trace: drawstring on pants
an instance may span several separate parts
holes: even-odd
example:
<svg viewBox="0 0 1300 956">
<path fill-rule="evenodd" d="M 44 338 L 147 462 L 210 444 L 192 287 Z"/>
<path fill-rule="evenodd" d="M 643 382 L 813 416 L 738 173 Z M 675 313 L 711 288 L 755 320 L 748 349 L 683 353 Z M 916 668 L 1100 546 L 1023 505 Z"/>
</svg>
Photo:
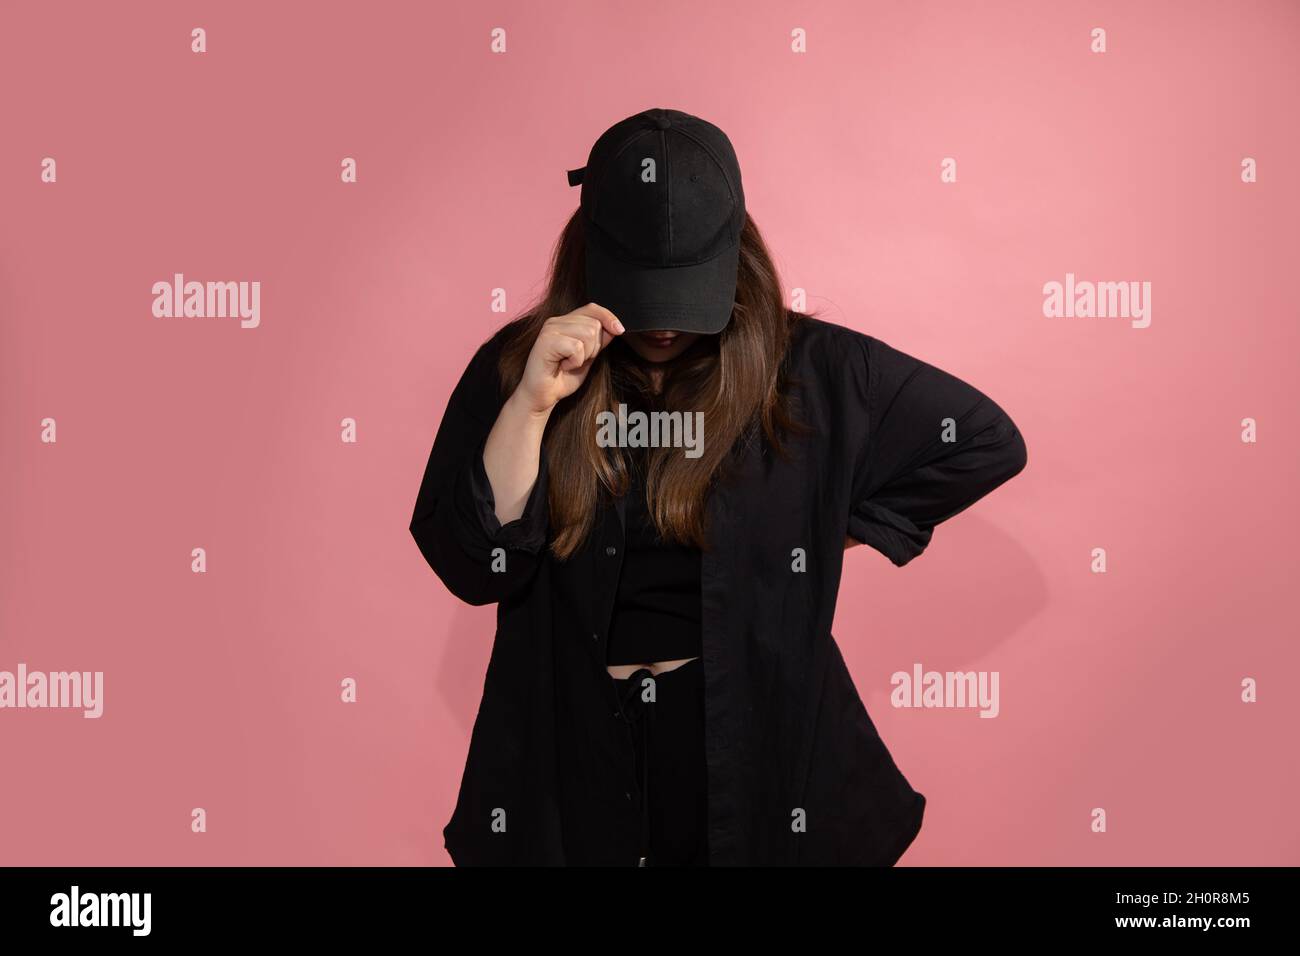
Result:
<svg viewBox="0 0 1300 956">
<path fill-rule="evenodd" d="M 641 854 L 638 866 L 646 866 L 650 855 L 649 846 L 650 827 L 649 822 L 649 754 L 650 724 L 653 718 L 654 707 L 642 699 L 644 677 L 654 678 L 653 672 L 647 668 L 640 668 L 630 676 L 621 701 L 621 709 L 624 719 L 629 725 L 640 724 L 640 741 L 639 756 L 641 767 L 639 786 L 641 805 Z"/>
</svg>

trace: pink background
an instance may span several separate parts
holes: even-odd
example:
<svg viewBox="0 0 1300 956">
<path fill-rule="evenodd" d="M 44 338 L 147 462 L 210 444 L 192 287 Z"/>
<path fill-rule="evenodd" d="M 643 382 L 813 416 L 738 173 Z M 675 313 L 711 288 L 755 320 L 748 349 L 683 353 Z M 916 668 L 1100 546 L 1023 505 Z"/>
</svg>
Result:
<svg viewBox="0 0 1300 956">
<path fill-rule="evenodd" d="M 1295 594 L 1297 525 L 1296 262 L 1300 8 L 1293 3 L 690 3 L 571 2 L 470 4 L 174 3 L 6 5 L 0 17 L 0 318 L 0 669 L 104 670 L 105 713 L 0 710 L 0 862 L 12 864 L 439 864 L 490 648 L 494 609 L 459 606 L 424 563 L 406 530 L 424 464 L 449 391 L 476 345 L 507 317 L 489 311 L 490 289 L 505 287 L 513 316 L 540 290 L 549 249 L 579 197 L 564 181 L 607 125 L 650 106 L 685 109 L 726 129 L 741 159 L 749 208 L 773 247 L 786 289 L 807 288 L 810 308 L 965 377 L 1008 409 L 1028 439 L 1029 467 L 1019 478 L 937 532 L 930 551 L 902 571 L 866 548 L 849 553 L 835 631 L 869 710 L 905 775 L 929 800 L 924 827 L 903 864 L 1299 864 Z M 912 667 L 1000 671 L 1002 715 L 891 709 L 889 675 Z M 243 330 L 234 319 L 154 319 L 150 286 L 178 270 L 191 279 L 261 281 L 262 326 Z M 1044 318 L 1041 287 L 1069 271 L 1081 279 L 1152 281 L 1153 321 Z M 1089 53 L 1092 27 L 1108 29 L 1109 53 Z M 1241 418 L 1259 420 L 1259 444 L 1240 442 Z M 358 159 L 359 183 L 339 182 L 342 157 Z M 358 679 L 359 703 L 340 703 L 339 681 Z M 789 52 L 791 28 L 808 30 L 808 54 Z M 358 419 L 358 444 L 339 441 L 341 418 Z M 207 548 L 208 574 L 190 573 L 191 548 Z M 1109 573 L 1089 572 L 1092 548 L 1108 549 Z M 208 29 L 208 53 L 189 52 L 192 27 Z M 1258 159 L 1259 183 L 1240 182 L 1242 157 Z M 38 440 L 43 417 L 58 419 L 58 444 Z M 58 160 L 58 184 L 39 181 L 42 157 Z M 508 30 L 508 53 L 488 52 L 494 26 Z M 1259 703 L 1239 702 L 1245 676 L 1259 680 Z M 939 182 L 942 158 L 958 160 L 958 183 Z M 1109 832 L 1090 832 L 1091 808 L 1107 809 Z M 207 809 L 208 833 L 190 832 L 191 808 Z"/>
</svg>

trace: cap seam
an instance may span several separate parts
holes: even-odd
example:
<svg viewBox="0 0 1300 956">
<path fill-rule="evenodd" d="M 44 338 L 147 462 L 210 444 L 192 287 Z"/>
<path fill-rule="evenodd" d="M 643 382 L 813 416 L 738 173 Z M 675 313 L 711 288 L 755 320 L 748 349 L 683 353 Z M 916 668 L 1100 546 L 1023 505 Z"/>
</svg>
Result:
<svg viewBox="0 0 1300 956">
<path fill-rule="evenodd" d="M 631 137 L 606 159 L 601 170 L 600 180 L 592 183 L 591 195 L 592 199 L 591 206 L 587 218 L 594 223 L 598 210 L 598 203 L 600 194 L 599 187 L 619 156 L 625 151 L 629 150 L 640 137 L 646 133 L 654 133 L 654 128 L 640 130 Z"/>
<path fill-rule="evenodd" d="M 736 187 L 731 181 L 727 173 L 727 166 L 717 155 L 711 147 L 697 136 L 684 127 L 674 127 L 681 135 L 690 139 L 705 152 L 710 156 L 718 167 L 728 185 L 730 200 L 733 206 L 737 204 Z"/>
<path fill-rule="evenodd" d="M 673 255 L 673 229 L 671 195 L 672 178 L 670 174 L 670 164 L 666 129 L 660 128 L 661 146 L 663 158 L 663 168 L 665 188 L 665 205 L 667 225 L 667 233 L 666 237 L 667 249 L 666 260 L 671 262 Z"/>
</svg>

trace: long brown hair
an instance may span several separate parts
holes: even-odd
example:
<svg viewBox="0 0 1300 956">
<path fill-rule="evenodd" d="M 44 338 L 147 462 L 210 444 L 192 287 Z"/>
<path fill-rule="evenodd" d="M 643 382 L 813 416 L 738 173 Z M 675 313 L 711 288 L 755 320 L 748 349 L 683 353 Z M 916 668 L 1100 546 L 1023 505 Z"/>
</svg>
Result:
<svg viewBox="0 0 1300 956">
<path fill-rule="evenodd" d="M 664 447 L 647 449 L 646 492 L 648 510 L 660 535 L 666 540 L 707 548 L 705 501 L 712 483 L 722 474 L 734 447 L 761 432 L 776 453 L 782 453 L 782 434 L 800 430 L 787 403 L 784 362 L 793 324 L 800 314 L 786 310 L 775 266 L 754 220 L 747 214 L 741 237 L 737 290 L 731 321 L 720 334 L 703 336 L 665 369 L 660 397 L 664 408 L 702 412 L 708 433 L 700 458 L 687 459 L 680 449 Z M 628 462 L 618 448 L 602 448 L 597 442 L 598 412 L 615 411 L 630 389 L 649 393 L 649 376 L 631 348 L 615 340 L 599 355 L 581 387 L 554 408 L 543 440 L 549 473 L 549 506 L 553 554 L 562 559 L 573 555 L 592 529 L 600 495 L 625 495 L 629 481 Z M 535 339 L 547 318 L 563 315 L 585 304 L 585 242 L 580 212 L 573 213 L 554 248 L 547 291 L 529 311 L 511 324 L 515 330 L 503 347 L 498 369 L 505 394 L 511 393 L 520 380 Z"/>
</svg>

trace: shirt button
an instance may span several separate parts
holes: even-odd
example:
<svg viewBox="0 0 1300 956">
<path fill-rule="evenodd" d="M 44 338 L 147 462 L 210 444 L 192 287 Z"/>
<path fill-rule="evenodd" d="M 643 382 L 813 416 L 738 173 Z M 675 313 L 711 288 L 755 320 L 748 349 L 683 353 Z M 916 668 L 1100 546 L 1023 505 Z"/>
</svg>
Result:
<svg viewBox="0 0 1300 956">
<path fill-rule="evenodd" d="M 611 557 L 615 556 L 617 552 L 617 548 L 613 546 L 607 546 L 605 550 L 606 555 Z"/>
</svg>

